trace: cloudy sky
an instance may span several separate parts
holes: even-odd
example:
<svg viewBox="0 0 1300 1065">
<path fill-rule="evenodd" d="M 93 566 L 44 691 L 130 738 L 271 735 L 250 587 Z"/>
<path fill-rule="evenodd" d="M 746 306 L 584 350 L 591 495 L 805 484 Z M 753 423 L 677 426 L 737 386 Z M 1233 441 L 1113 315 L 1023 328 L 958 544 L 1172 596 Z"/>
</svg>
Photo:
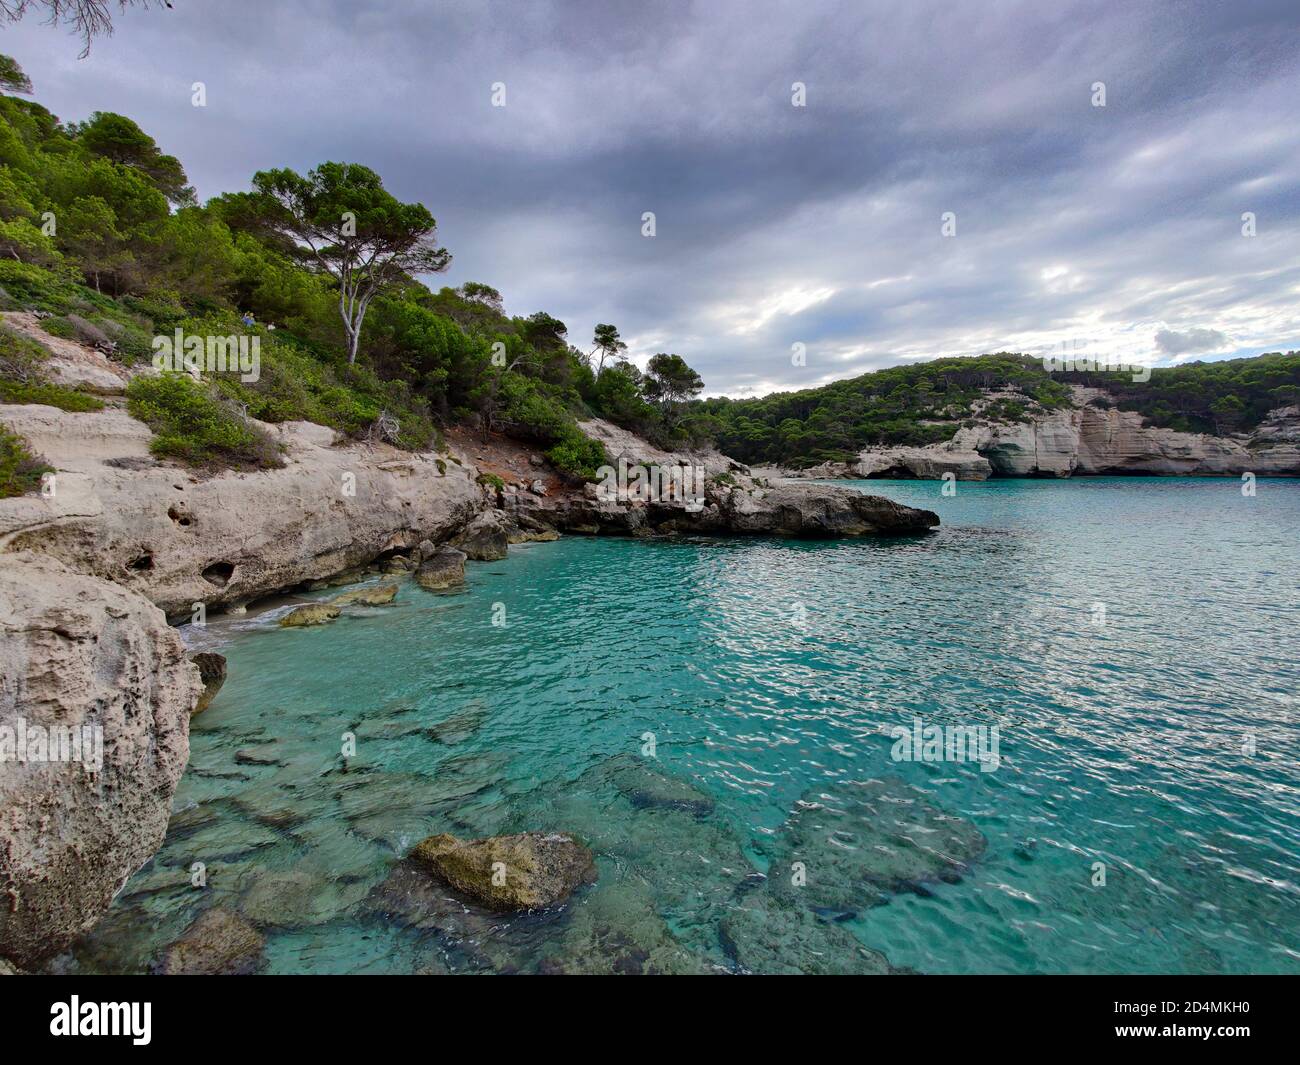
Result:
<svg viewBox="0 0 1300 1065">
<path fill-rule="evenodd" d="M 1300 347 L 1300 5 L 1293 0 L 831 2 L 744 0 L 536 0 L 409 3 L 404 0 L 173 0 L 174 8 L 129 13 L 81 60 L 79 41 L 33 17 L 0 30 L 0 50 L 15 56 L 34 80 L 37 98 L 67 122 L 104 109 L 131 115 L 184 163 L 201 197 L 246 188 L 255 169 L 342 159 L 372 165 L 399 197 L 428 205 L 455 260 L 443 283 L 483 280 L 501 289 L 511 314 L 544 309 L 565 321 L 581 347 L 597 322 L 615 322 L 637 357 L 674 350 L 702 372 L 710 394 L 746 395 L 813 385 L 905 360 L 998 350 L 1087 352 L 1158 364 Z M 206 83 L 207 107 L 191 106 L 192 82 Z M 642 236 L 644 212 L 654 212 L 656 236 Z M 505 84 L 505 107 L 493 106 L 493 83 Z M 793 106 L 794 83 L 806 85 L 806 106 Z M 1256 236 L 1243 236 L 1244 213 L 1254 214 Z M 943 235 L 944 213 L 955 215 L 955 236 Z M 793 344 L 805 345 L 806 365 L 794 365 Z"/>
</svg>

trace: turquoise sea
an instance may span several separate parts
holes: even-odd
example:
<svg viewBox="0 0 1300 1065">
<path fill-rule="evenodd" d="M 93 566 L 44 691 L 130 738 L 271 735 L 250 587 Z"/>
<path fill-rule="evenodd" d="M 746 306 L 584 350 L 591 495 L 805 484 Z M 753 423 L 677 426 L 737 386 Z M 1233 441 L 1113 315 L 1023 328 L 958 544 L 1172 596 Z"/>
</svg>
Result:
<svg viewBox="0 0 1300 1065">
<path fill-rule="evenodd" d="M 164 850 L 126 885 L 105 922 L 60 964 L 74 970 L 139 971 L 206 906 L 240 909 L 266 933 L 266 972 L 837 970 L 866 945 L 898 968 L 930 973 L 1300 973 L 1300 481 L 1261 480 L 1252 498 L 1232 479 L 1102 478 L 961 483 L 948 499 L 937 482 L 862 482 L 853 486 L 939 512 L 943 527 L 927 537 L 839 542 L 586 539 L 515 546 L 506 561 L 470 565 L 464 592 L 434 595 L 405 582 L 394 606 L 354 609 L 326 628 L 282 631 L 272 612 L 216 621 L 191 637 L 228 655 L 230 680 L 192 729 L 192 753 Z M 401 853 L 433 831 L 475 836 L 528 829 L 570 830 L 594 846 L 601 878 L 557 913 L 500 918 L 391 879 Z M 891 728 L 923 724 L 998 727 L 999 763 L 895 761 Z M 356 736 L 356 756 L 343 764 L 345 733 Z"/>
</svg>

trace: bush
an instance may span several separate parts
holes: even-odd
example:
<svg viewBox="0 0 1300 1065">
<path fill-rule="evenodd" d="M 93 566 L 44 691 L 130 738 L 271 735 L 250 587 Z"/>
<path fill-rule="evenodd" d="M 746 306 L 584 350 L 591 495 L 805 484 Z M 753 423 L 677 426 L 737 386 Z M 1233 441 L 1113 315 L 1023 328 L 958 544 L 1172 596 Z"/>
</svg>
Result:
<svg viewBox="0 0 1300 1065">
<path fill-rule="evenodd" d="M 577 480 L 595 480 L 599 467 L 608 464 L 608 457 L 603 444 L 588 437 L 575 427 L 566 437 L 546 452 L 546 458 L 563 474 Z"/>
<path fill-rule="evenodd" d="M 17 382 L 0 378 L 0 404 L 39 404 L 51 406 L 70 412 L 89 412 L 103 410 L 104 402 L 94 395 L 46 382 L 29 383 Z"/>
<path fill-rule="evenodd" d="M 52 468 L 28 451 L 23 440 L 0 424 L 0 499 L 21 495 L 34 490 L 40 485 L 42 474 L 52 472 Z"/>
<path fill-rule="evenodd" d="M 274 423 L 301 419 L 328 426 L 354 438 L 381 437 L 406 450 L 423 450 L 440 443 L 425 399 L 414 395 L 405 381 L 381 381 L 370 369 L 341 362 L 329 365 L 291 339 L 257 330 L 260 354 L 257 381 L 241 381 L 237 373 L 214 375 L 213 385 L 218 392 L 243 405 L 252 418 Z M 183 321 L 179 327 L 188 335 L 227 336 L 249 332 L 235 317 L 215 315 Z M 380 418 L 386 414 L 385 427 L 396 421 L 396 433 L 379 432 Z"/>
<path fill-rule="evenodd" d="M 128 413 L 149 425 L 156 435 L 150 446 L 155 456 L 175 458 L 193 465 L 215 468 L 275 468 L 283 465 L 280 446 L 263 430 L 252 424 L 228 405 L 219 402 L 208 389 L 182 373 L 164 373 L 157 376 L 137 376 L 127 387 Z"/>
<path fill-rule="evenodd" d="M 101 410 L 105 404 L 98 398 L 89 394 L 49 382 L 45 379 L 43 367 L 50 353 L 39 344 L 5 327 L 0 327 L 0 403 L 13 404 L 42 404 L 56 407 L 66 411 L 80 412 Z"/>
</svg>

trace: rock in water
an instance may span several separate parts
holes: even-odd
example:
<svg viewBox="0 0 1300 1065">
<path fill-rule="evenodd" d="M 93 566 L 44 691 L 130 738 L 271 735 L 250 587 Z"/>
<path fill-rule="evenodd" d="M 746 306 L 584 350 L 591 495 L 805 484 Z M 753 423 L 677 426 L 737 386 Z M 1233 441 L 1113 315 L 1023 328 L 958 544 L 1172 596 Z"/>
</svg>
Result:
<svg viewBox="0 0 1300 1065">
<path fill-rule="evenodd" d="M 565 899 L 581 884 L 594 881 L 596 873 L 592 851 L 564 833 L 531 832 L 465 841 L 446 833 L 424 839 L 411 853 L 409 857 L 456 890 L 494 909 L 503 911 L 545 908 Z"/>
<path fill-rule="evenodd" d="M 217 907 L 204 912 L 186 930 L 179 939 L 168 947 L 153 969 L 158 975 L 244 975 L 257 971 L 263 960 L 264 938 L 251 924 L 238 914 L 228 909 Z"/>
<path fill-rule="evenodd" d="M 6 746 L 24 730 L 28 761 L 15 760 L 11 749 L 0 763 L 0 880 L 8 894 L 0 910 L 0 954 L 24 968 L 57 951 L 96 922 L 127 878 L 157 851 L 166 830 L 172 796 L 187 759 L 189 715 L 202 689 L 198 669 L 188 661 L 178 634 L 145 598 L 95 577 L 74 573 L 53 558 L 23 552 L 0 555 L 0 719 Z M 81 759 L 35 760 L 35 735 L 60 735 L 60 750 L 80 751 Z"/>
<path fill-rule="evenodd" d="M 227 661 L 224 655 L 212 652 L 201 652 L 192 655 L 191 660 L 198 668 L 204 688 L 195 705 L 192 715 L 196 715 L 206 709 L 225 682 L 227 675 Z"/>
<path fill-rule="evenodd" d="M 563 975 L 704 975 L 715 971 L 706 959 L 695 954 L 676 941 L 658 908 L 652 892 L 638 877 L 623 877 L 607 885 L 603 882 L 590 896 L 572 908 L 573 912 L 559 943 L 540 964 L 540 971 L 547 974 Z"/>
<path fill-rule="evenodd" d="M 646 760 L 635 755 L 625 754 L 611 757 L 605 766 L 615 786 L 638 808 L 661 807 L 686 811 L 698 817 L 707 815 L 714 810 L 714 800 L 687 781 L 661 772 Z"/>
<path fill-rule="evenodd" d="M 306 627 L 324 624 L 339 617 L 341 612 L 340 607 L 330 604 L 309 604 L 295 609 L 280 619 L 279 624 L 284 627 Z"/>
<path fill-rule="evenodd" d="M 453 548 L 442 548 L 425 558 L 416 572 L 415 579 L 420 586 L 428 590 L 443 590 L 463 583 L 465 578 L 464 567 L 467 556 L 464 552 Z"/>
<path fill-rule="evenodd" d="M 395 584 L 388 585 L 369 586 L 345 592 L 331 600 L 329 605 L 334 606 L 358 605 L 373 606 L 386 605 L 393 602 L 399 587 Z"/>
<path fill-rule="evenodd" d="M 891 969 L 885 956 L 865 946 L 843 925 L 822 919 L 796 901 L 763 889 L 745 894 L 726 914 L 719 926 L 719 936 L 725 952 L 744 972 L 765 975 L 884 975 Z"/>
<path fill-rule="evenodd" d="M 508 534 L 501 520 L 495 512 L 485 512 L 474 519 L 462 532 L 452 539 L 451 543 L 454 547 L 464 551 L 468 558 L 477 561 L 493 561 L 506 558 L 508 554 Z"/>
<path fill-rule="evenodd" d="M 805 794 L 777 833 L 771 889 L 790 893 L 815 910 L 832 913 L 852 913 L 887 901 L 890 893 L 924 892 L 926 884 L 958 881 L 971 863 L 984 853 L 986 840 L 974 825 L 929 803 L 899 778 L 885 778 L 860 782 L 844 781 Z M 802 863 L 807 882 L 796 888 L 788 885 L 789 870 L 794 862 Z"/>
</svg>

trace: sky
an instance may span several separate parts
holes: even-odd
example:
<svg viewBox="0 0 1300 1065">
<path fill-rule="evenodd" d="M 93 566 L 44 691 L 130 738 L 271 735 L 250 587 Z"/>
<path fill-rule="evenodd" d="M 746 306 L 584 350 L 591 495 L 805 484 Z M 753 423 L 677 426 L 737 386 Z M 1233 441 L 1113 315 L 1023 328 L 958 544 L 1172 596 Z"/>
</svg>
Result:
<svg viewBox="0 0 1300 1065">
<path fill-rule="evenodd" d="M 571 342 L 585 350 L 596 322 L 616 324 L 639 363 L 658 351 L 678 352 L 703 375 L 708 394 L 742 396 L 809 387 L 909 360 L 1007 350 L 1163 365 L 1300 347 L 1300 3 L 1290 0 L 832 2 L 749 0 L 534 0 L 413 3 L 408 0 L 172 0 L 173 9 L 129 10 L 83 59 L 79 40 L 33 15 L 0 29 L 0 47 L 31 75 L 37 100 L 69 122 L 101 109 L 130 115 L 183 163 L 201 198 L 247 188 L 255 170 L 344 160 L 369 164 L 399 198 L 425 203 L 454 262 L 431 286 L 481 280 L 500 290 L 512 315 L 544 310 L 568 324 Z M 207 104 L 193 106 L 193 83 L 202 81 Z"/>
</svg>

